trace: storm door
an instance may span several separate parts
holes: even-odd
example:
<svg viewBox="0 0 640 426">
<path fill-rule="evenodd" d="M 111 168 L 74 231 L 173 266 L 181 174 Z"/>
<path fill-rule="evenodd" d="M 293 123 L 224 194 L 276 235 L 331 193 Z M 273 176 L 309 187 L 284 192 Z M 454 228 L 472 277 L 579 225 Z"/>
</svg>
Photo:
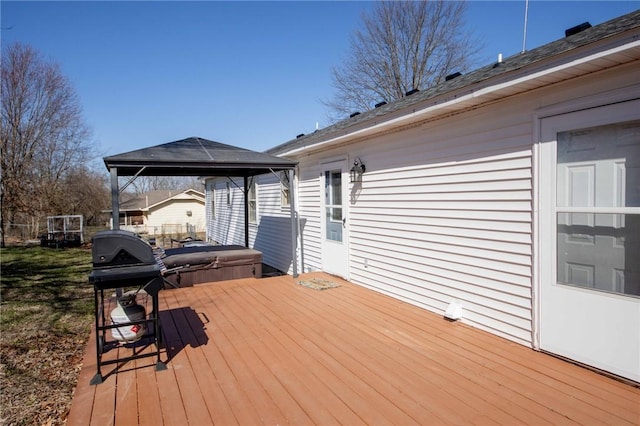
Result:
<svg viewBox="0 0 640 426">
<path fill-rule="evenodd" d="M 640 382 L 640 116 L 640 105 L 636 101 L 542 119 L 541 161 L 543 165 L 541 176 L 541 249 L 540 348 Z"/>
<path fill-rule="evenodd" d="M 348 279 L 348 255 L 347 232 L 347 195 L 346 190 L 348 173 L 346 167 L 346 161 L 340 161 L 323 164 L 321 180 L 323 198 L 322 209 L 322 270 Z"/>
</svg>

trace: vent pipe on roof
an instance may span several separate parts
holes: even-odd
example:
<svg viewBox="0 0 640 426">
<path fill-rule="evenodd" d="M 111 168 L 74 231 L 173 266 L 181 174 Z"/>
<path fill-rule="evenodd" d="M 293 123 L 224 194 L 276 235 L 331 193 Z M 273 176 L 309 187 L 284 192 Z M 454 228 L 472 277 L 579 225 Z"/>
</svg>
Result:
<svg viewBox="0 0 640 426">
<path fill-rule="evenodd" d="M 462 75 L 460 72 L 456 72 L 451 74 L 445 77 L 445 81 L 449 81 L 458 77 Z"/>
<path fill-rule="evenodd" d="M 497 62 L 493 65 L 493 69 L 494 68 L 501 66 L 503 63 L 503 56 L 501 52 L 500 54 L 499 52 Z"/>
<path fill-rule="evenodd" d="M 585 22 L 565 30 L 565 37 L 568 37 L 579 33 L 591 27 L 591 25 L 589 22 Z"/>
</svg>

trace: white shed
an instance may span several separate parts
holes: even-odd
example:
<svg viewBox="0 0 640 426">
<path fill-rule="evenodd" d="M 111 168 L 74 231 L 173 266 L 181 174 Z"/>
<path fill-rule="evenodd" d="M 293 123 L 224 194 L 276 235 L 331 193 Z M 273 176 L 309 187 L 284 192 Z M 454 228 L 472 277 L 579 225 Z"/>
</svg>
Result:
<svg viewBox="0 0 640 426">
<path fill-rule="evenodd" d="M 273 148 L 267 153 L 299 161 L 294 186 L 301 244 L 298 259 L 302 271 L 322 270 L 443 315 L 451 305 L 461 308 L 461 321 L 526 346 L 554 353 L 640 383 L 640 10 L 450 80 L 432 89 L 418 92 Z M 266 263 L 286 271 L 291 269 L 291 233 L 285 183 L 275 174 L 258 177 L 253 192 L 255 218 L 251 226 L 251 244 L 262 252 Z M 235 243 L 237 223 L 242 223 L 242 210 L 236 207 L 233 182 L 213 178 L 207 182 L 209 236 L 224 244 Z M 364 173 L 351 182 L 350 172 L 356 162 L 365 165 Z"/>
</svg>

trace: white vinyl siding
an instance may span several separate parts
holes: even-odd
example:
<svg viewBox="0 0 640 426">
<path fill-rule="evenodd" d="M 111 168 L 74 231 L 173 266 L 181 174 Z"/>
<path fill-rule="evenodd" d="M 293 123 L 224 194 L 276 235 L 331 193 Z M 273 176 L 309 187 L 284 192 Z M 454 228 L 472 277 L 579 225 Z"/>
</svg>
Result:
<svg viewBox="0 0 640 426">
<path fill-rule="evenodd" d="M 514 158 L 479 158 L 449 166 L 427 166 L 385 173 L 383 178 L 374 174 L 367 176 L 366 185 L 350 209 L 351 267 L 350 274 L 352 280 L 442 314 L 449 303 L 456 299 L 463 304 L 465 321 L 521 342 L 529 341 L 531 329 L 531 196 L 531 154 L 528 149 L 511 153 Z"/>
<path fill-rule="evenodd" d="M 302 243 L 304 247 L 304 268 L 303 272 L 307 272 L 321 270 L 321 231 L 322 227 L 321 220 L 321 178 L 320 180 L 321 171 L 320 164 L 316 157 L 301 159 L 299 164 L 300 174 L 297 198 L 299 216 L 304 226 L 302 230 Z"/>
<path fill-rule="evenodd" d="M 281 183 L 277 176 L 270 173 L 258 177 L 259 190 L 258 195 L 258 203 L 260 207 L 259 216 L 259 223 L 255 231 L 253 242 L 254 248 L 262 252 L 264 263 L 285 272 L 289 271 L 292 267 L 291 230 L 290 210 L 281 208 Z"/>
<path fill-rule="evenodd" d="M 296 202 L 301 224 L 305 272 L 321 269 L 321 164 L 334 158 L 347 158 L 350 165 L 357 156 L 367 167 L 361 183 L 349 185 L 346 218 L 346 231 L 349 237 L 349 276 L 351 281 L 443 315 L 449 303 L 459 301 L 463 308 L 462 321 L 527 346 L 533 346 L 532 331 L 533 252 L 533 229 L 536 197 L 533 192 L 533 149 L 537 135 L 535 127 L 537 111 L 572 100 L 638 83 L 633 67 L 627 66 L 496 101 L 480 108 L 315 152 L 300 153 Z M 280 184 L 274 176 L 260 177 L 259 201 L 261 208 L 255 243 L 265 255 L 265 263 L 291 272 L 290 253 L 291 233 L 288 213 L 280 208 Z"/>
<path fill-rule="evenodd" d="M 215 215 L 215 219 L 207 224 L 207 235 L 208 241 L 228 245 L 244 245 L 244 197 L 242 189 L 243 183 L 243 179 L 236 179 L 231 182 L 226 178 L 207 179 L 207 191 L 212 193 L 212 204 L 216 206 Z"/>
<path fill-rule="evenodd" d="M 291 251 L 291 222 L 289 209 L 283 209 L 280 205 L 280 182 L 272 173 L 255 177 L 258 210 L 257 223 L 249 223 L 249 245 L 263 253 L 263 262 L 271 266 L 286 272 L 292 268 Z M 229 183 L 230 195 L 230 207 L 216 209 L 215 219 L 208 222 L 207 233 L 209 241 L 227 245 L 244 245 L 244 207 L 243 194 L 241 188 L 243 184 L 242 179 L 236 179 L 233 183 Z M 212 197 L 217 206 L 226 205 L 226 185 L 229 181 L 225 178 L 213 178 L 207 180 L 207 186 L 208 196 Z"/>
<path fill-rule="evenodd" d="M 367 168 L 362 184 L 351 188 L 347 217 L 350 246 L 350 279 L 354 282 L 442 314 L 450 302 L 458 300 L 464 307 L 464 321 L 521 343 L 530 342 L 531 331 L 532 203 L 531 115 L 520 114 L 515 125 L 513 115 L 503 118 L 501 128 L 497 119 L 488 120 L 478 111 L 463 117 L 457 117 L 368 140 L 341 150 L 331 150 L 330 155 L 352 154 L 361 158 Z M 308 156 L 301 165 L 300 215 L 305 221 L 305 269 L 315 269 L 320 263 L 320 224 L 317 217 L 320 204 L 320 191 L 317 166 L 310 169 L 306 163 L 319 163 L 326 154 Z M 463 120 L 465 126 L 456 125 L 457 120 Z"/>
</svg>

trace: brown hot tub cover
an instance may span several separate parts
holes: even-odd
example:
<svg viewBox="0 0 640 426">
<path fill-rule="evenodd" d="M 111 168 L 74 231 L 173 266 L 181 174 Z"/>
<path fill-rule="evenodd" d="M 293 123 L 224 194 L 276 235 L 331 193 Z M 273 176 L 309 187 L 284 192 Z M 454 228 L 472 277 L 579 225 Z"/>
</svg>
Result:
<svg viewBox="0 0 640 426">
<path fill-rule="evenodd" d="M 177 287 L 191 286 L 195 284 L 228 280 L 252 277 L 261 278 L 262 274 L 262 252 L 240 246 L 214 246 L 204 245 L 198 246 L 166 249 L 162 260 L 170 273 L 164 278 L 170 283 Z"/>
</svg>

